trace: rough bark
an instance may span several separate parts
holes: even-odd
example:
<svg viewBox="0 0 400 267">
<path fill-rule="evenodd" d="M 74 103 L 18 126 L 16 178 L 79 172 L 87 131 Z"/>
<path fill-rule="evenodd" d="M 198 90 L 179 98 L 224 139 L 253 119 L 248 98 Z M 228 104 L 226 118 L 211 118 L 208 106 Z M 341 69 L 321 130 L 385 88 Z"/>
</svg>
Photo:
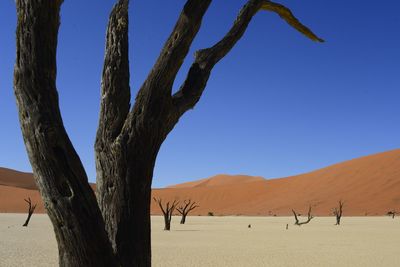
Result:
<svg viewBox="0 0 400 267">
<path fill-rule="evenodd" d="M 28 215 L 26 220 L 24 224 L 22 225 L 25 227 L 27 227 L 31 218 L 32 214 L 33 214 L 35 209 L 37 205 L 38 204 L 36 204 L 32 206 L 32 203 L 30 198 L 26 199 L 23 200 L 28 203 Z"/>
<path fill-rule="evenodd" d="M 201 20 L 211 1 L 199 0 L 188 0 L 180 15 L 173 31 L 165 44 L 155 65 L 137 95 L 133 108 L 129 112 L 129 102 L 126 101 L 129 89 L 129 76 L 127 34 L 128 23 L 127 8 L 127 1 L 120 1 L 114 8 L 111 14 L 107 31 L 106 54 L 103 71 L 101 107 L 100 116 L 95 148 L 96 154 L 97 182 L 98 186 L 97 193 L 99 203 L 114 250 L 118 255 L 123 265 L 151 266 L 150 215 L 151 185 L 155 160 L 161 145 L 179 118 L 172 113 L 171 93 L 173 81 L 189 49 L 191 44 L 201 25 Z"/>
<path fill-rule="evenodd" d="M 196 208 L 200 206 L 196 205 L 196 202 L 192 202 L 192 200 L 190 199 L 188 200 L 184 200 L 184 205 L 181 206 L 177 208 L 177 210 L 181 215 L 182 216 L 181 219 L 180 224 L 185 224 L 187 215 L 188 215 L 190 211 L 194 210 Z"/>
<path fill-rule="evenodd" d="M 93 192 L 88 183 L 86 174 L 80 161 L 65 131 L 59 110 L 58 97 L 56 89 L 56 55 L 57 37 L 59 25 L 59 11 L 62 0 L 17 0 L 18 21 L 17 30 L 17 52 L 14 76 L 14 88 L 19 111 L 19 117 L 24 140 L 36 182 L 53 225 L 58 245 L 60 266 L 116 266 L 116 262 L 104 228 L 104 223 Z"/>
<path fill-rule="evenodd" d="M 63 126 L 58 104 L 58 97 L 55 84 L 57 35 L 59 24 L 59 11 L 62 0 L 17 0 L 18 19 L 17 40 L 17 54 L 14 85 L 23 135 L 38 187 L 55 230 L 60 256 L 60 266 L 151 266 L 150 209 L 152 176 L 156 157 L 162 143 L 184 113 L 195 106 L 203 92 L 212 69 L 219 60 L 225 56 L 242 36 L 253 16 L 260 10 L 267 10 L 277 13 L 296 29 L 313 40 L 320 41 L 309 29 L 301 24 L 286 7 L 263 0 L 251 0 L 244 6 L 230 31 L 214 46 L 198 51 L 185 81 L 176 94 L 171 95 L 174 80 L 201 25 L 202 18 L 212 0 L 188 0 L 181 13 L 153 68 L 137 94 L 133 108 L 130 107 L 128 44 L 128 0 L 119 0 L 112 10 L 107 31 L 105 59 L 103 68 L 100 117 L 95 146 L 96 157 L 98 205 L 88 182 L 86 174 Z"/>
</svg>

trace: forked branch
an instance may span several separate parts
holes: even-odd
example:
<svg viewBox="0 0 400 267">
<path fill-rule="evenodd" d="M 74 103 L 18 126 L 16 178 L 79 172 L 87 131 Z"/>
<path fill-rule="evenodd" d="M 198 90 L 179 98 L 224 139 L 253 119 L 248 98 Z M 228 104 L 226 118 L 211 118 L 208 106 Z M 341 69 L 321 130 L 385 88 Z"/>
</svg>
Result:
<svg viewBox="0 0 400 267">
<path fill-rule="evenodd" d="M 170 225 L 173 213 L 180 201 L 174 200 L 171 205 L 169 201 L 167 202 L 165 207 L 163 206 L 161 197 L 160 199 L 159 197 L 158 199 L 154 197 L 154 201 L 157 202 L 163 214 L 164 218 L 165 226 L 164 230 L 169 231 L 170 229 Z"/>
<path fill-rule="evenodd" d="M 340 200 L 338 204 L 339 204 L 339 206 L 334 208 L 333 213 L 335 215 L 336 219 L 336 224 L 334 225 L 340 225 L 341 219 L 343 212 L 343 208 L 344 202 Z"/>
<path fill-rule="evenodd" d="M 177 208 L 177 210 L 182 216 L 180 224 L 185 224 L 186 220 L 186 217 L 189 213 L 191 211 L 200 206 L 195 204 L 197 203 L 192 201 L 191 199 L 184 201 L 184 205 L 181 206 Z"/>
<path fill-rule="evenodd" d="M 307 216 L 307 220 L 302 222 L 299 221 L 297 213 L 292 209 L 293 215 L 294 213 L 295 221 L 295 225 L 301 226 L 301 225 L 309 223 L 314 217 L 311 214 L 312 208 L 310 204 Z"/>
<path fill-rule="evenodd" d="M 177 109 L 177 112 L 180 116 L 189 109 L 193 108 L 200 98 L 204 90 L 212 69 L 218 61 L 225 57 L 243 35 L 254 15 L 261 10 L 268 10 L 276 13 L 290 25 L 304 35 L 314 41 L 322 42 L 323 40 L 315 35 L 312 31 L 298 20 L 289 9 L 282 5 L 270 1 L 262 0 L 249 0 L 240 12 L 232 27 L 224 37 L 212 47 L 200 50 L 196 52 L 194 62 L 190 68 L 185 81 L 177 93 L 174 94 L 173 101 Z"/>
</svg>

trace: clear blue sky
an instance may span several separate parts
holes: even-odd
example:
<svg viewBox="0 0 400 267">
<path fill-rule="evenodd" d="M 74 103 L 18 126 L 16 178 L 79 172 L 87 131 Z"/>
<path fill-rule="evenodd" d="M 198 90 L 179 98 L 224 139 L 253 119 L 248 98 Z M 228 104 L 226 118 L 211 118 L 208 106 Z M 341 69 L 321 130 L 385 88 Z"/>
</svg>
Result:
<svg viewBox="0 0 400 267">
<path fill-rule="evenodd" d="M 182 118 L 163 145 L 158 157 L 154 175 L 153 188 L 205 177 L 220 173 L 259 175 L 269 178 L 288 176 L 309 171 L 348 159 L 383 151 L 400 148 L 400 26 L 400 1 L 345 0 L 333 1 L 307 0 L 283 0 L 283 4 L 289 6 L 299 19 L 328 42 L 321 44 L 313 43 L 292 29 L 275 14 L 261 12 L 255 17 L 241 41 L 214 69 L 206 90 L 199 104 Z M 76 0 L 65 0 L 62 7 L 58 51 L 58 86 L 61 108 L 65 126 L 86 168 L 91 181 L 95 181 L 95 171 L 93 145 L 98 121 L 100 84 L 107 19 L 114 1 Z M 26 171 L 31 170 L 21 136 L 12 85 L 13 68 L 15 56 L 15 4 L 13 0 L 0 0 L 0 166 Z M 183 5 L 183 0 L 160 1 L 132 0 L 130 8 L 130 45 L 131 85 L 134 96 L 149 71 L 172 28 Z M 231 25 L 244 0 L 214 0 L 204 19 L 202 28 L 175 84 L 177 88 L 185 75 L 195 50 L 210 46 L 222 37 Z"/>
</svg>

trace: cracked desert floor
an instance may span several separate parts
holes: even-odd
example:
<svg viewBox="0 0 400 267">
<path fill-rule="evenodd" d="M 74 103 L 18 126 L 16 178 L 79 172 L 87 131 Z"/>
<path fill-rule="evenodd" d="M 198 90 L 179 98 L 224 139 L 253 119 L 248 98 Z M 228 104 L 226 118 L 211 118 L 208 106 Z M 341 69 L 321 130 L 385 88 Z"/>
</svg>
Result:
<svg viewBox="0 0 400 267">
<path fill-rule="evenodd" d="M 212 217 L 200 216 L 188 217 L 186 225 L 180 225 L 178 216 L 173 218 L 171 232 L 163 231 L 163 218 L 155 215 L 152 219 L 152 242 L 153 266 L 258 266 L 390 266 L 400 266 L 400 254 L 398 250 L 400 242 L 400 219 L 387 217 L 342 217 L 342 226 L 334 226 L 334 217 L 316 217 L 309 224 L 301 226 L 294 226 L 292 217 Z M 0 214 L 0 266 L 38 266 L 42 267 L 51 266 L 57 266 L 57 247 L 52 227 L 47 215 L 40 214 L 34 214 L 28 227 L 22 227 L 26 214 Z M 252 228 L 247 228 L 250 223 Z M 289 229 L 285 230 L 288 223 Z"/>
</svg>

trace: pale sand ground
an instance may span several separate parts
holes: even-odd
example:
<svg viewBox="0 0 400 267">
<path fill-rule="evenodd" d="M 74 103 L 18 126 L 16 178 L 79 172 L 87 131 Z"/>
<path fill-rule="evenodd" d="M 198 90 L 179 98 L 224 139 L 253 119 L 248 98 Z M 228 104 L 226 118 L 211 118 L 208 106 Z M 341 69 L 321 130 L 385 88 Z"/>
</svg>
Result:
<svg viewBox="0 0 400 267">
<path fill-rule="evenodd" d="M 393 219 L 386 217 L 344 217 L 342 226 L 334 226 L 334 217 L 315 218 L 310 224 L 299 227 L 293 225 L 293 219 L 288 217 L 188 217 L 187 225 L 179 225 L 179 217 L 173 217 L 172 232 L 164 232 L 162 217 L 152 217 L 153 266 L 287 266 L 400 266 L 400 255 L 399 251 L 400 237 L 400 218 Z M 44 266 L 57 266 L 57 248 L 51 224 L 47 216 L 34 214 L 28 228 L 20 227 L 25 219 L 25 214 L 0 214 L 0 266 Z M 289 222 L 289 230 L 284 229 Z M 252 225 L 251 229 L 246 228 L 248 224 Z"/>
</svg>

